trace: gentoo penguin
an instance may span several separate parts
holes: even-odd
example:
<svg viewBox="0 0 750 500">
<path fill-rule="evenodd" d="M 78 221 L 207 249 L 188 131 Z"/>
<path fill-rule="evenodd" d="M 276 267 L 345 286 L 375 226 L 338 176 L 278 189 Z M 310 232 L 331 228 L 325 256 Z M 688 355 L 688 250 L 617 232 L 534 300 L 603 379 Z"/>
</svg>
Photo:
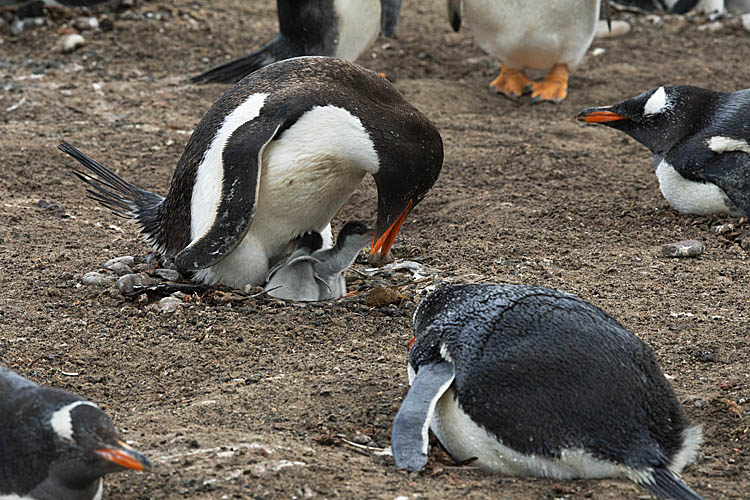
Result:
<svg viewBox="0 0 750 500">
<path fill-rule="evenodd" d="M 196 127 L 177 166 L 166 198 L 133 186 L 63 141 L 59 148 L 74 157 L 89 171 L 76 174 L 90 185 L 89 194 L 117 214 L 135 220 L 145 238 L 159 253 L 174 258 L 178 268 L 204 284 L 222 283 L 236 288 L 264 284 L 271 258 L 282 256 L 291 241 L 308 231 L 330 232 L 329 222 L 367 174 L 372 174 L 378 190 L 377 219 L 371 252 L 386 255 L 408 213 L 422 200 L 441 172 L 443 153 L 441 134 L 423 114 L 407 103 L 386 79 L 355 64 L 328 57 L 304 57 L 278 62 L 255 72 L 227 91 L 212 107 Z"/>
<path fill-rule="evenodd" d="M 622 131 L 650 149 L 654 156 L 654 167 L 664 197 L 678 212 L 696 214 L 728 213 L 735 216 L 750 215 L 750 89 L 729 93 L 717 92 L 690 86 L 667 86 L 650 90 L 636 97 L 612 106 L 587 109 L 578 114 L 577 119 L 589 123 L 600 123 Z"/>
<path fill-rule="evenodd" d="M 261 67 L 281 60 L 308 55 L 330 56 L 351 61 L 356 60 L 374 41 L 380 32 L 387 37 L 393 37 L 402 0 L 277 0 L 277 10 L 280 33 L 258 51 L 217 66 L 191 78 L 192 82 L 214 82 L 233 83 Z"/>
<path fill-rule="evenodd" d="M 628 7 L 634 7 L 645 10 L 652 10 L 661 11 L 679 14 L 683 14 L 693 9 L 699 12 L 710 13 L 724 13 L 726 9 L 724 0 L 616 0 L 615 4 Z"/>
<path fill-rule="evenodd" d="M 108 416 L 94 404 L 64 390 L 40 386 L 0 366 L 0 470 L 0 500 L 98 500 L 102 498 L 103 483 L 102 477 L 107 474 L 128 469 L 143 471 L 151 467 L 149 460 L 122 441 Z"/>
<path fill-rule="evenodd" d="M 322 237 L 317 233 L 309 233 L 301 237 L 297 247 L 288 258 L 282 261 L 269 271 L 265 288 L 271 296 L 288 300 L 305 301 L 314 301 L 340 298 L 347 292 L 343 272 L 351 266 L 359 252 L 370 242 L 372 231 L 366 224 L 358 221 L 351 221 L 346 223 L 340 232 L 334 248 L 322 249 Z"/>
<path fill-rule="evenodd" d="M 534 476 L 561 479 L 586 478 L 624 478 L 632 480 L 661 498 L 701 499 L 677 476 L 684 466 L 695 459 L 703 433 L 688 421 L 648 346 L 604 312 L 570 294 L 534 286 L 471 284 L 445 287 L 434 292 L 420 304 L 414 316 L 414 336 L 408 363 L 410 389 L 393 423 L 392 448 L 396 466 L 413 472 L 422 468 L 427 460 L 428 426 L 455 461 L 468 461 L 482 469 L 517 476 Z"/>
<path fill-rule="evenodd" d="M 569 72 L 579 65 L 594 37 L 596 25 L 599 18 L 601 0 L 547 0 L 543 2 L 521 0 L 447 0 L 450 23 L 455 31 L 459 30 L 461 23 L 461 3 L 475 39 L 481 48 L 501 61 L 502 66 L 499 76 L 489 84 L 491 90 L 516 100 L 524 93 L 531 92 L 532 102 L 547 101 L 557 103 L 566 98 Z M 542 81 L 532 81 L 524 72 L 528 69 L 549 71 Z"/>
</svg>

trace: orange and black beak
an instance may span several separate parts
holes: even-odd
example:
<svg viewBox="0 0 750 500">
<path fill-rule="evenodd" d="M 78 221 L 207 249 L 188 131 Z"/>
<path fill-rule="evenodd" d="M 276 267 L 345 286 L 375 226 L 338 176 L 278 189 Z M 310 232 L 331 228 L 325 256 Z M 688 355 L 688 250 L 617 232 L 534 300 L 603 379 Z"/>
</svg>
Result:
<svg viewBox="0 0 750 500">
<path fill-rule="evenodd" d="M 611 107 L 598 107 L 584 110 L 579 113 L 576 118 L 579 121 L 590 123 L 607 123 L 629 119 L 628 117 L 617 113 L 611 110 Z"/>
<path fill-rule="evenodd" d="M 384 257 L 389 252 L 403 223 L 413 206 L 413 199 L 408 202 L 406 207 L 396 220 L 384 231 L 379 227 L 377 228 L 373 238 L 372 246 L 370 250 L 370 254 L 373 255 L 379 251 Z M 382 224 L 378 219 L 378 227 Z"/>
<path fill-rule="evenodd" d="M 410 351 L 412 348 L 415 342 L 415 338 L 416 337 L 412 336 L 409 342 L 409 346 L 408 350 Z"/>
<path fill-rule="evenodd" d="M 123 468 L 142 471 L 151 469 L 152 465 L 146 457 L 122 441 L 117 441 L 117 445 L 98 449 L 94 452 L 102 458 Z"/>
</svg>

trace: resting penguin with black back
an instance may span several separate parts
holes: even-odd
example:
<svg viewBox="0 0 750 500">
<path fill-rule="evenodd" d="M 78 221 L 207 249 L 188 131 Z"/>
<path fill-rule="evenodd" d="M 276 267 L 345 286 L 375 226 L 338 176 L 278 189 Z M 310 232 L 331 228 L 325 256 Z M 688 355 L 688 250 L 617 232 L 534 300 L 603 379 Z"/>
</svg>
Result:
<svg viewBox="0 0 750 500">
<path fill-rule="evenodd" d="M 330 221 L 367 174 L 372 175 L 378 190 L 377 219 L 371 254 L 387 255 L 407 214 L 421 201 L 436 180 L 442 167 L 443 151 L 440 133 L 422 113 L 406 102 L 390 83 L 378 74 L 351 63 L 328 57 L 305 57 L 278 62 L 253 73 L 231 88 L 214 104 L 195 129 L 178 164 L 166 198 L 134 186 L 63 141 L 59 147 L 87 168 L 77 175 L 90 185 L 89 194 L 117 214 L 135 220 L 146 240 L 162 255 L 173 257 L 178 268 L 204 284 L 222 283 L 236 288 L 264 284 L 270 260 L 285 256 L 289 242 L 311 230 L 326 234 L 326 246 L 330 246 Z"/>
<path fill-rule="evenodd" d="M 454 30 L 459 31 L 461 24 L 461 5 L 477 43 L 484 50 L 501 61 L 501 71 L 498 77 L 490 83 L 490 89 L 515 100 L 527 92 L 531 93 L 532 102 L 544 101 L 558 103 L 567 97 L 569 72 L 579 65 L 593 40 L 600 13 L 600 0 L 550 0 L 540 1 L 518 0 L 447 0 L 449 19 Z M 548 72 L 541 81 L 532 81 L 525 72 L 530 69 Z"/>
<path fill-rule="evenodd" d="M 104 475 L 129 469 L 143 471 L 151 468 L 149 460 L 122 441 L 108 416 L 94 404 L 64 390 L 40 386 L 0 366 L 0 500 L 98 500 L 102 498 Z"/>
<path fill-rule="evenodd" d="M 580 112 L 576 119 L 589 123 L 603 124 L 626 133 L 651 150 L 653 154 L 654 167 L 662 193 L 671 206 L 679 212 L 700 215 L 726 213 L 736 216 L 750 216 L 750 89 L 733 92 L 718 92 L 690 86 L 665 86 L 652 89 L 636 97 L 612 106 L 592 108 Z"/>
<path fill-rule="evenodd" d="M 603 311 L 567 293 L 533 286 L 476 284 L 444 287 L 431 294 L 417 308 L 408 366 L 410 389 L 393 422 L 392 449 L 396 466 L 413 472 L 422 468 L 427 462 L 428 428 L 432 430 L 447 452 L 458 462 L 470 461 L 481 469 L 516 476 L 560 478 L 628 478 L 661 498 L 700 500 L 678 475 L 684 466 L 695 459 L 702 432 L 688 421 L 648 346 Z"/>
<path fill-rule="evenodd" d="M 385 37 L 393 37 L 401 5 L 401 0 L 277 0 L 277 10 L 280 33 L 258 51 L 217 66 L 191 78 L 192 82 L 214 82 L 233 83 L 261 67 L 281 60 L 308 55 L 329 56 L 351 61 L 356 60 L 375 40 L 381 31 Z"/>
<path fill-rule="evenodd" d="M 270 296 L 288 300 L 305 301 L 316 301 L 340 298 L 347 292 L 343 272 L 351 266 L 359 252 L 371 241 L 373 231 L 365 224 L 358 221 L 351 221 L 346 223 L 339 233 L 334 247 L 326 249 L 322 248 L 322 239 L 319 233 L 308 233 L 299 239 L 295 249 L 288 258 L 282 261 L 269 271 L 265 288 Z"/>
</svg>

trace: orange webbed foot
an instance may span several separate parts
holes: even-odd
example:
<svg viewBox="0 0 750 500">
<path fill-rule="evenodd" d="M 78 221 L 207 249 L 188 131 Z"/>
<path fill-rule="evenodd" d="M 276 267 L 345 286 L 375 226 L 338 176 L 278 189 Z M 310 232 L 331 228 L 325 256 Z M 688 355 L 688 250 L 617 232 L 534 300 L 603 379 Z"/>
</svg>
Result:
<svg viewBox="0 0 750 500">
<path fill-rule="evenodd" d="M 555 64 L 552 69 L 544 78 L 542 81 L 531 83 L 531 93 L 532 102 L 536 103 L 544 101 L 558 103 L 565 99 L 567 94 L 569 70 L 566 64 Z"/>
<path fill-rule="evenodd" d="M 527 89 L 532 82 L 525 74 L 522 70 L 511 69 L 503 65 L 500 73 L 498 77 L 490 83 L 490 90 L 496 93 L 502 94 L 511 99 L 515 100 L 525 93 Z"/>
</svg>

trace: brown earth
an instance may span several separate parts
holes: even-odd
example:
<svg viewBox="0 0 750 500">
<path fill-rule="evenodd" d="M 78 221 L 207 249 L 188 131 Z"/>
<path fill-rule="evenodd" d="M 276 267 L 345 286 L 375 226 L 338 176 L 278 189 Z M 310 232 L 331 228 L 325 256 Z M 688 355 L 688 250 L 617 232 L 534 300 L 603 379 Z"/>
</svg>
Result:
<svg viewBox="0 0 750 500">
<path fill-rule="evenodd" d="M 395 469 L 391 459 L 346 443 L 388 447 L 391 422 L 407 390 L 406 361 L 411 316 L 426 287 L 437 282 L 485 282 L 538 284 L 570 291 L 608 311 L 651 346 L 689 416 L 704 426 L 705 440 L 699 462 L 685 471 L 685 480 L 707 498 L 750 498 L 750 453 L 747 417 L 750 301 L 748 256 L 732 233 L 716 237 L 709 228 L 730 220 L 677 215 L 660 195 L 649 153 L 634 141 L 609 129 L 583 126 L 572 119 L 581 108 L 615 102 L 661 84 L 693 84 L 723 91 L 748 87 L 750 39 L 733 18 L 719 31 L 701 30 L 702 19 L 666 17 L 661 24 L 624 14 L 635 26 L 627 37 L 594 42 L 606 52 L 588 58 L 571 79 L 569 99 L 558 106 L 511 102 L 486 91 L 499 65 L 476 46 L 469 32 L 452 33 L 444 16 L 444 1 L 406 2 L 395 39 L 378 41 L 358 62 L 391 78 L 405 97 L 434 120 L 444 137 L 446 156 L 442 175 L 431 194 L 410 216 L 393 249 L 397 258 L 415 260 L 432 270 L 426 279 L 415 282 L 408 271 L 361 277 L 366 264 L 356 263 L 349 279 L 364 292 L 353 299 L 306 305 L 212 293 L 196 296 L 175 314 L 156 313 L 145 304 L 113 297 L 106 289 L 80 286 L 82 275 L 115 256 L 147 254 L 134 229 L 87 199 L 56 145 L 62 137 L 142 187 L 165 194 L 174 167 L 193 127 L 226 86 L 187 84 L 185 78 L 223 57 L 242 54 L 268 40 L 277 28 L 273 1 L 149 1 L 118 13 L 103 6 L 96 14 L 108 30 L 84 31 L 88 44 L 70 55 L 57 52 L 58 29 L 70 23 L 64 14 L 16 37 L 3 34 L 0 43 L 0 362 L 38 382 L 71 390 L 101 404 L 130 442 L 153 459 L 154 472 L 111 475 L 106 482 L 107 498 L 519 498 L 650 498 L 626 481 L 552 481 L 499 477 L 452 465 L 444 454 L 434 453 L 425 471 L 412 475 Z M 370 181 L 344 208 L 335 223 L 355 218 L 374 221 L 374 187 Z M 660 256 L 663 244 L 690 238 L 705 240 L 706 252 L 698 258 L 677 261 Z M 385 307 L 368 306 L 364 299 L 374 285 L 398 286 L 407 299 Z"/>
</svg>

